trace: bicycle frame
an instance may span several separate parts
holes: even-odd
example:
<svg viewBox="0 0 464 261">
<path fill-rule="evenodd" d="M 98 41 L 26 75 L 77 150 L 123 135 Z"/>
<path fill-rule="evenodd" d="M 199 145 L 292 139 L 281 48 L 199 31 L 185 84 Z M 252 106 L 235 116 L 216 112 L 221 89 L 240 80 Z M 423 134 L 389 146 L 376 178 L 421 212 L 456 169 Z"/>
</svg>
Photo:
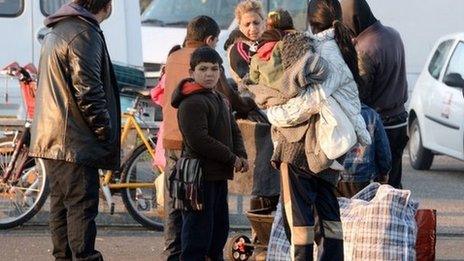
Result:
<svg viewBox="0 0 464 261">
<path fill-rule="evenodd" d="M 115 183 L 111 183 L 114 172 L 112 171 L 107 171 L 103 176 L 101 184 L 102 190 L 106 200 L 107 204 L 110 209 L 110 213 L 113 214 L 115 204 L 112 198 L 111 190 L 129 189 L 146 188 L 156 189 L 155 182 L 149 183 L 121 183 L 123 182 Z M 155 152 L 150 140 L 146 136 L 144 132 L 135 118 L 136 110 L 140 97 L 136 97 L 133 107 L 129 109 L 127 113 L 124 113 L 126 120 L 121 136 L 121 144 L 125 144 L 130 131 L 135 128 L 138 137 L 142 140 L 142 142 L 146 147 L 148 151 L 153 159 L 155 158 Z M 162 173 L 162 170 L 157 166 L 157 167 Z"/>
<path fill-rule="evenodd" d="M 13 184 L 17 182 L 25 166 L 29 143 L 30 141 L 30 131 L 31 121 L 34 115 L 35 103 L 36 77 L 37 69 L 31 64 L 21 67 L 18 63 L 14 62 L 4 68 L 0 74 L 9 76 L 19 79 L 20 87 L 27 112 L 27 119 L 23 128 L 21 131 L 17 131 L 14 140 L 15 145 L 11 160 L 9 162 L 5 171 L 0 178 L 3 183 L 9 182 Z"/>
<path fill-rule="evenodd" d="M 155 156 L 155 152 L 149 140 L 145 135 L 142 129 L 138 123 L 135 119 L 134 114 L 130 112 L 124 114 L 127 118 L 121 137 L 121 144 L 124 144 L 128 136 L 131 129 L 135 128 L 138 137 L 140 137 L 143 143 L 146 147 L 153 159 Z M 104 179 L 101 186 L 107 186 L 111 189 L 137 188 L 155 188 L 155 183 L 111 183 L 111 179 L 114 171 L 107 171 L 105 175 L 104 174 Z"/>
<path fill-rule="evenodd" d="M 19 139 L 16 136 L 14 140 L 18 139 L 15 143 L 14 149 L 11 160 L 9 162 L 6 169 L 1 178 L 3 183 L 10 182 L 13 184 L 17 182 L 24 168 L 26 161 L 24 160 L 17 160 L 24 155 L 20 155 L 25 153 L 27 158 L 27 156 L 30 137 L 30 122 L 26 121 L 25 125 L 22 131 L 19 135 Z M 26 146 L 26 150 L 25 148 L 24 144 Z"/>
</svg>

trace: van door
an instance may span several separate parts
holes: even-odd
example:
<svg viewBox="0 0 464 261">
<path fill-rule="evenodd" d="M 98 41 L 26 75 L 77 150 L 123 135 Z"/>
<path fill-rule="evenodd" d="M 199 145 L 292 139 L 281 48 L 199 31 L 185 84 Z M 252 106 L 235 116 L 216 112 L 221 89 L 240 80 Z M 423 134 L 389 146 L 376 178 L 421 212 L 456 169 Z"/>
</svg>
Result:
<svg viewBox="0 0 464 261">
<path fill-rule="evenodd" d="M 4 36 L 0 42 L 0 67 L 3 68 L 3 66 L 15 61 L 22 65 L 32 61 L 32 43 L 29 41 L 32 33 L 32 2 L 35 1 L 17 0 L 2 0 L 0 3 L 0 35 Z"/>
</svg>

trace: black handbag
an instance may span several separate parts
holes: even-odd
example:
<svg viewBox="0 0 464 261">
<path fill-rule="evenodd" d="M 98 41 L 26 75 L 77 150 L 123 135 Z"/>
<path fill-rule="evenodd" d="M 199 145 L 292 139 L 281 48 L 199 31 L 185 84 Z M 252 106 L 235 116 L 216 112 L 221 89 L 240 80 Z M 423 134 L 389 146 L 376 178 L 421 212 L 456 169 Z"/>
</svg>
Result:
<svg viewBox="0 0 464 261">
<path fill-rule="evenodd" d="M 204 177 L 201 165 L 200 159 L 194 158 L 181 157 L 176 163 L 176 167 L 171 174 L 169 179 L 170 185 L 170 195 L 173 200 L 173 208 L 178 210 L 199 211 L 203 210 L 204 205 L 203 184 Z"/>
</svg>

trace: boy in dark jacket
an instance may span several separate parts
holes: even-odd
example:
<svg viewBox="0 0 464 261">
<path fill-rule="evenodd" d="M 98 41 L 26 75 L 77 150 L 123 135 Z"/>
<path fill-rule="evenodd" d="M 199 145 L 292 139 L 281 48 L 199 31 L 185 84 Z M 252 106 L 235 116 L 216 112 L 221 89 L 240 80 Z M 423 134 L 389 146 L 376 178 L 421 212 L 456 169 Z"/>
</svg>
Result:
<svg viewBox="0 0 464 261">
<path fill-rule="evenodd" d="M 239 172 L 246 172 L 248 168 L 247 157 L 242 138 L 240 132 L 226 100 L 223 96 L 214 90 L 220 77 L 222 60 L 217 52 L 208 47 L 200 47 L 192 53 L 190 64 L 190 74 L 193 79 L 189 78 L 182 81 L 174 92 L 172 98 L 172 106 L 178 109 L 177 116 L 180 130 L 183 140 L 184 156 L 201 159 L 204 176 L 204 209 L 200 211 L 182 211 L 183 224 L 181 236 L 182 247 L 181 260 L 203 260 L 207 257 L 213 260 L 223 260 L 223 248 L 227 239 L 229 227 L 229 218 L 227 198 L 228 191 L 227 180 L 233 178 L 234 169 Z"/>
<path fill-rule="evenodd" d="M 166 159 L 166 164 L 165 173 L 171 173 L 176 163 L 180 156 L 182 147 L 182 136 L 179 130 L 177 119 L 177 110 L 171 106 L 171 99 L 174 91 L 181 80 L 189 77 L 190 58 L 192 53 L 198 48 L 204 46 L 215 48 L 220 31 L 219 25 L 210 17 L 202 15 L 194 18 L 190 21 L 187 27 L 186 37 L 182 48 L 170 54 L 167 60 L 165 70 L 165 83 L 163 109 L 163 116 L 164 132 L 162 136 Z M 165 247 L 163 253 L 163 258 L 168 261 L 178 261 L 181 250 L 181 240 L 182 216 L 180 211 L 172 208 L 173 199 L 169 196 L 169 175 L 165 175 L 164 210 L 165 215 L 164 226 L 164 231 Z M 256 107 L 251 98 L 240 97 L 237 92 L 230 87 L 225 76 L 224 72 L 221 72 L 219 80 L 215 89 L 227 97 L 230 102 L 233 109 L 240 115 L 246 115 L 248 112 Z"/>
<path fill-rule="evenodd" d="M 372 144 L 367 146 L 363 146 L 359 144 L 355 145 L 345 156 L 344 165 L 345 170 L 341 172 L 342 179 L 338 184 L 338 189 L 340 196 L 351 198 L 365 187 L 369 185 L 371 181 L 377 181 L 381 183 L 387 183 L 388 179 L 388 175 L 392 167 L 392 158 L 388 138 L 379 114 L 367 105 L 362 104 L 361 112 L 372 140 Z"/>
</svg>

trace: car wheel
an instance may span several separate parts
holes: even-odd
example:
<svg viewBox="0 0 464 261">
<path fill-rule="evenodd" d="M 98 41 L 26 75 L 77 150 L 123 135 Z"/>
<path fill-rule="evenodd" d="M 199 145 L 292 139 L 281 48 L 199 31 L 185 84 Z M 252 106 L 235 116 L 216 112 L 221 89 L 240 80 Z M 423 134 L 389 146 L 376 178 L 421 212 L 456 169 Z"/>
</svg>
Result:
<svg viewBox="0 0 464 261">
<path fill-rule="evenodd" d="M 410 126 L 409 155 L 410 163 L 414 169 L 419 170 L 429 170 L 432 164 L 434 156 L 431 151 L 423 147 L 422 142 L 419 123 L 417 119 L 415 119 Z"/>
</svg>

